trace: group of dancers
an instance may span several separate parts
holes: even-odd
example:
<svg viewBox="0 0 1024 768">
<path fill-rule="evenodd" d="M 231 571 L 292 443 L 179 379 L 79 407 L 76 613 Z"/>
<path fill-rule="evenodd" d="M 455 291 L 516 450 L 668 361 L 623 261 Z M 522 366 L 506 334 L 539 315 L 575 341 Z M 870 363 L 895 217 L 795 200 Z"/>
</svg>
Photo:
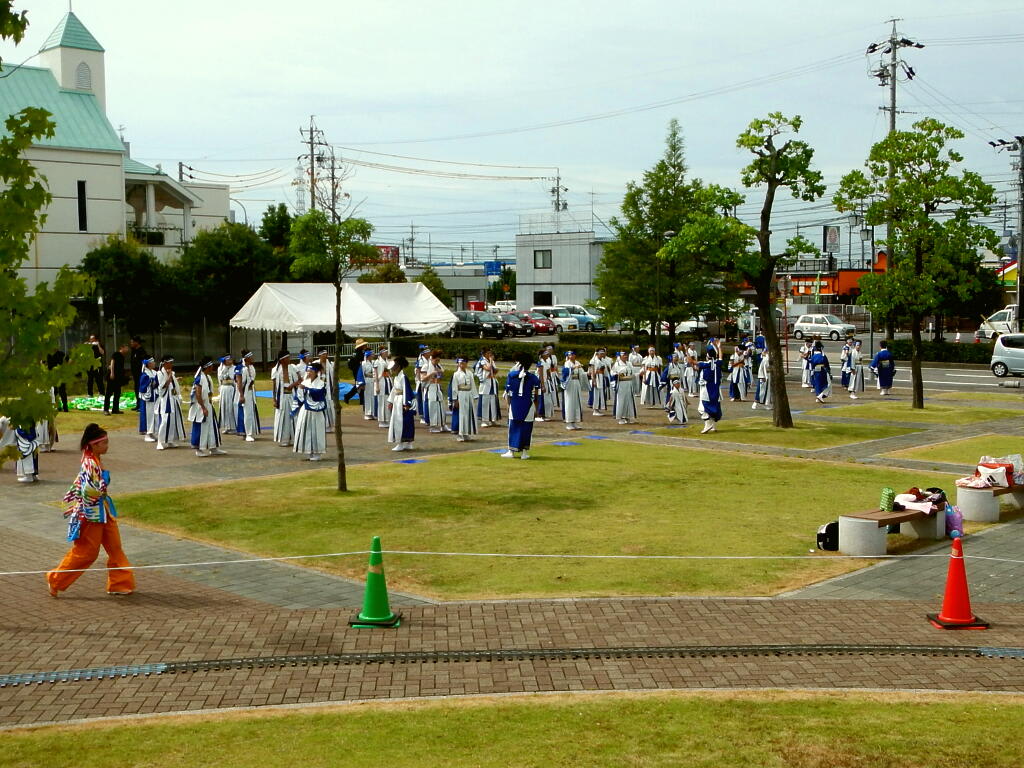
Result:
<svg viewBox="0 0 1024 768">
<path fill-rule="evenodd" d="M 139 431 L 147 442 L 156 443 L 157 450 L 173 448 L 187 439 L 199 458 L 222 454 L 222 434 L 237 435 L 253 443 L 261 430 L 255 390 L 256 375 L 252 352 L 243 348 L 237 363 L 230 353 L 216 360 L 205 356 L 192 378 L 187 415 L 188 430 L 182 413 L 181 387 L 175 374 L 173 357 L 165 356 L 158 362 L 152 357 L 144 360 L 139 387 Z M 320 460 L 326 451 L 326 430 L 333 427 L 334 413 L 327 396 L 335 386 L 333 365 L 325 349 L 315 359 L 303 350 L 293 363 L 288 351 L 281 352 L 271 375 L 275 411 L 273 440 L 314 461 Z M 218 403 L 214 403 L 215 377 Z"/>
<path fill-rule="evenodd" d="M 896 371 L 895 361 L 885 340 L 880 341 L 878 351 L 867 366 L 863 362 L 862 344 L 860 340 L 848 338 L 840 351 L 840 379 L 842 388 L 848 391 L 850 399 L 858 399 L 857 393 L 865 390 L 866 367 L 874 376 L 880 396 L 889 396 Z M 816 402 L 822 403 L 833 394 L 833 378 L 829 361 L 820 340 L 809 340 L 802 345 L 799 351 L 803 363 L 801 387 L 814 389 Z"/>
</svg>

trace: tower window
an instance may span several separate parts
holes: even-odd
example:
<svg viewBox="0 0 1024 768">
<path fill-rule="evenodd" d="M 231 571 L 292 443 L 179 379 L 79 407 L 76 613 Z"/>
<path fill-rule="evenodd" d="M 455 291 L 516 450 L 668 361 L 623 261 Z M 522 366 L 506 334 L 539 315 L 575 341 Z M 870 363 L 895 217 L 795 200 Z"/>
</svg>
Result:
<svg viewBox="0 0 1024 768">
<path fill-rule="evenodd" d="M 77 195 L 78 213 L 79 231 L 88 231 L 87 210 L 86 181 L 80 179 L 77 183 Z"/>
<path fill-rule="evenodd" d="M 91 68 L 84 62 L 80 62 L 76 70 L 75 88 L 79 90 L 92 90 L 92 85 Z"/>
</svg>

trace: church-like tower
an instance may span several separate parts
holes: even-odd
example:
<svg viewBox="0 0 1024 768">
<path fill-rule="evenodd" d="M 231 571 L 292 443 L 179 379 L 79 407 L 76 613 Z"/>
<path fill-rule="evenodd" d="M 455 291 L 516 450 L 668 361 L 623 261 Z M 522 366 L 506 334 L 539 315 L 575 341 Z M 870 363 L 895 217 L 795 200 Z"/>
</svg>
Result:
<svg viewBox="0 0 1024 768">
<path fill-rule="evenodd" d="M 69 11 L 49 36 L 40 49 L 40 65 L 51 70 L 63 89 L 84 91 L 94 94 L 102 110 L 106 111 L 105 92 L 104 49 L 82 23 L 74 13 Z"/>
</svg>

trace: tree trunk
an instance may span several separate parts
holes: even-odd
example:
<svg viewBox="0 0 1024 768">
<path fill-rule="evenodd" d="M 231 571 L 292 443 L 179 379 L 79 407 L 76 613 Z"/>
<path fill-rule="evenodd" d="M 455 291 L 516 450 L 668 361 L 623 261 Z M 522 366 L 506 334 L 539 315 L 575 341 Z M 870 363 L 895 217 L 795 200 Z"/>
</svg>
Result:
<svg viewBox="0 0 1024 768">
<path fill-rule="evenodd" d="M 347 492 L 347 483 L 346 466 L 341 415 L 342 411 L 338 395 L 337 383 L 339 374 L 340 357 L 339 353 L 342 342 L 341 306 L 341 286 L 339 282 L 336 286 L 336 316 L 335 339 L 335 382 L 330 395 L 335 415 L 335 433 L 337 453 L 337 488 L 339 492 Z"/>
<path fill-rule="evenodd" d="M 911 318 L 912 347 L 911 362 L 912 384 L 912 409 L 924 409 L 922 370 L 921 366 L 922 358 L 922 339 L 921 328 L 923 317 L 915 313 Z"/>
<path fill-rule="evenodd" d="M 769 355 L 771 386 L 771 393 L 773 404 L 772 412 L 773 426 L 780 428 L 790 428 L 794 426 L 786 389 L 784 361 L 770 294 L 770 282 L 765 290 L 761 285 L 756 286 L 755 304 L 756 304 Z"/>
</svg>

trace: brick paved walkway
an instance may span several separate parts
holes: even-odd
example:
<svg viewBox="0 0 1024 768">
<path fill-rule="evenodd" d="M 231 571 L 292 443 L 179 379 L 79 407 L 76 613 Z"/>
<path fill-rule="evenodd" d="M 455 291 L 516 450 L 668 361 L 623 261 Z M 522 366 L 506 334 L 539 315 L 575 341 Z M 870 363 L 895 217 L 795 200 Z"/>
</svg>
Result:
<svg viewBox="0 0 1024 768">
<path fill-rule="evenodd" d="M 796 599 L 750 600 L 627 599 L 429 604 L 415 596 L 391 596 L 407 618 L 396 630 L 353 630 L 346 623 L 362 594 L 362 584 L 284 564 L 246 566 L 244 576 L 228 569 L 204 568 L 147 572 L 145 591 L 124 599 L 106 597 L 99 574 L 87 574 L 57 601 L 48 597 L 38 576 L 7 577 L 0 594 L 0 674 L 52 671 L 118 664 L 138 664 L 278 655 L 414 650 L 535 649 L 581 647 L 838 643 L 990 646 L 1024 649 L 1024 617 L 1018 564 L 967 565 L 976 611 L 994 624 L 988 632 L 939 632 L 922 617 L 939 606 L 935 585 L 943 582 L 946 559 L 888 562 L 793 594 Z M 113 715 L 372 698 L 509 692 L 724 687 L 895 688 L 1024 691 L 1024 659 L 833 655 L 652 658 L 531 659 L 263 667 L 0 688 L 0 726 Z M 301 471 L 310 466 L 266 440 L 251 444 L 227 442 L 231 457 L 198 460 L 186 449 L 156 453 L 128 433 L 112 433 L 111 467 L 117 491 L 147 490 Z M 43 483 L 16 487 L 8 470 L 0 478 L 0 560 L 6 570 L 32 569 L 55 562 L 64 549 L 62 523 L 54 505 L 77 468 L 77 454 L 65 442 L 58 453 L 42 456 Z M 876 463 L 880 452 L 990 432 L 1022 433 L 1021 419 L 960 427 L 929 426 L 914 435 L 820 452 L 699 442 L 703 449 Z M 129 553 L 136 562 L 236 559 L 240 553 L 125 526 L 123 531 Z M 346 447 L 351 463 L 392 459 L 381 433 L 350 409 L 346 422 Z M 1021 559 L 1020 521 L 968 538 L 968 554 Z M 629 434 L 606 419 L 592 419 L 586 430 L 613 438 L 687 446 L 699 441 Z M 431 452 L 463 451 L 450 437 L 424 436 L 419 445 Z M 885 460 L 890 465 L 961 473 L 970 468 Z M 497 448 L 503 443 L 505 430 L 485 430 L 477 448 Z M 540 440 L 564 436 L 558 423 L 537 425 Z M 661 413 L 641 411 L 642 429 L 663 425 Z M 826 410 L 805 418 L 828 418 Z"/>
</svg>

